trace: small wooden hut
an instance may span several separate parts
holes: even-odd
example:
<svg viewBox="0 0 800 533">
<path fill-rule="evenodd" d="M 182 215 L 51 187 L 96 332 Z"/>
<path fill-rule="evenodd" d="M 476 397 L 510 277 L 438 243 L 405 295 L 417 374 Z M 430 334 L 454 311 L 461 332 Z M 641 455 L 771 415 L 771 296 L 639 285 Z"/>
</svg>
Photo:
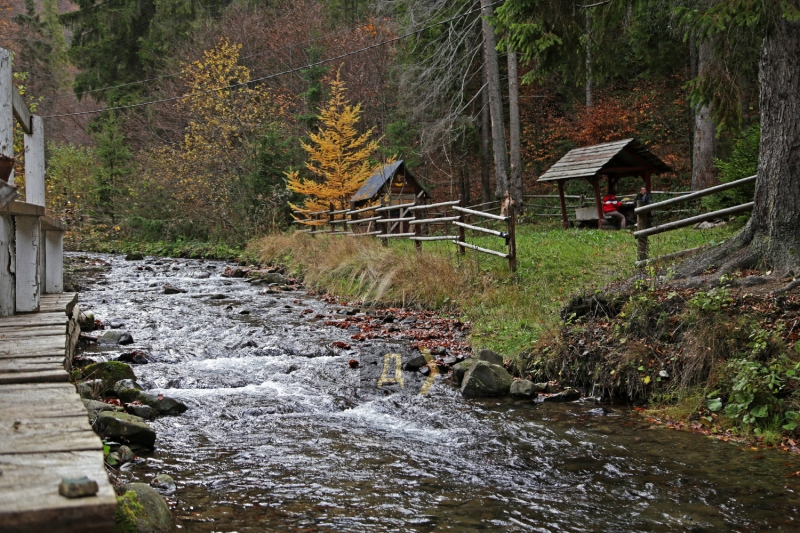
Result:
<svg viewBox="0 0 800 533">
<path fill-rule="evenodd" d="M 355 194 L 350 201 L 351 209 L 358 209 L 378 202 L 382 199 L 387 199 L 387 205 L 398 205 L 428 203 L 430 199 L 430 194 L 426 189 L 406 166 L 403 159 L 390 164 L 385 165 L 373 174 Z M 408 222 L 394 224 L 388 229 L 388 233 L 402 233 L 410 231 Z M 399 206 L 398 209 L 389 211 L 388 218 L 401 218 L 405 216 L 404 210 Z"/>
<path fill-rule="evenodd" d="M 623 177 L 638 176 L 642 177 L 647 191 L 651 192 L 651 176 L 673 170 L 651 152 L 641 143 L 634 138 L 575 149 L 570 151 L 540 177 L 536 182 L 556 182 L 558 186 L 563 227 L 566 229 L 569 225 L 564 196 L 564 182 L 574 179 L 586 179 L 592 186 L 594 190 L 598 220 L 598 226 L 602 227 L 604 218 L 601 199 L 600 182 L 605 176 L 607 180 L 607 190 L 615 188 L 618 181 Z"/>
</svg>

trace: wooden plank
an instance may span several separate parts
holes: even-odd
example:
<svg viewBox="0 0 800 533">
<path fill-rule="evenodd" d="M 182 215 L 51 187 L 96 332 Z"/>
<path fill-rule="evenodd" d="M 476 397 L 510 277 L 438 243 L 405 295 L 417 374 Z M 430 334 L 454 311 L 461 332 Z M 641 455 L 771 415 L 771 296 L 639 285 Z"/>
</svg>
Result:
<svg viewBox="0 0 800 533">
<path fill-rule="evenodd" d="M 69 382 L 69 374 L 62 368 L 57 369 L 32 371 L 28 372 L 6 373 L 0 373 L 0 385 L 5 384 L 28 383 L 40 383 Z"/>
<path fill-rule="evenodd" d="M 354 237 L 369 236 L 379 235 L 383 233 L 382 231 L 371 231 L 373 232 L 356 233 L 354 232 L 348 233 L 348 236 Z"/>
<path fill-rule="evenodd" d="M 29 116 L 28 121 L 31 131 L 26 131 L 24 136 L 25 164 L 25 194 L 26 202 L 45 207 L 45 144 L 43 122 L 42 118 L 38 116 Z"/>
<path fill-rule="evenodd" d="M 507 221 L 508 217 L 488 213 L 469 209 L 456 206 L 457 207 L 453 207 L 454 210 L 468 214 L 474 215 L 501 221 Z"/>
<path fill-rule="evenodd" d="M 374 210 L 377 212 L 389 211 L 391 210 L 407 208 L 417 205 L 416 203 L 404 203 L 406 204 L 388 205 L 383 207 L 379 207 Z"/>
<path fill-rule="evenodd" d="M 102 449 L 102 444 L 99 438 L 90 428 L 87 416 L 85 415 L 42 419 L 26 419 L 21 416 L 13 422 L 7 420 L 3 422 L 4 437 L 0 441 L 0 454 L 50 453 L 54 451 L 82 451 Z"/>
<path fill-rule="evenodd" d="M 461 200 L 455 200 L 453 201 L 448 201 L 431 204 L 427 204 L 415 205 L 408 208 L 408 211 L 412 211 L 426 209 L 451 206 L 458 205 L 461 203 Z"/>
<path fill-rule="evenodd" d="M 46 215 L 41 217 L 42 225 L 43 229 L 50 231 L 67 231 L 68 226 L 56 218 Z"/>
<path fill-rule="evenodd" d="M 458 239 L 458 236 L 450 235 L 441 235 L 439 236 L 420 236 L 410 237 L 410 240 L 415 241 L 432 241 L 449 240 L 453 240 Z"/>
<path fill-rule="evenodd" d="M 56 313 L 61 312 L 68 316 L 71 316 L 78 301 L 78 293 L 59 293 L 55 294 L 46 294 L 41 297 L 40 313 Z"/>
<path fill-rule="evenodd" d="M 44 454 L 0 455 L 0 468 L 4 474 L 0 478 L 0 529 L 5 533 L 38 532 L 61 533 L 107 533 L 113 530 L 116 499 L 113 488 L 109 482 L 104 468 L 102 451 L 81 451 L 77 452 L 57 452 Z M 58 495 L 58 485 L 62 478 L 75 478 L 86 476 L 98 483 L 99 490 L 96 495 L 77 499 L 68 499 Z"/>
<path fill-rule="evenodd" d="M 351 210 L 347 212 L 348 215 L 357 214 L 374 210 L 380 206 L 377 205 L 375 206 L 367 207 L 355 210 Z"/>
<path fill-rule="evenodd" d="M 21 339 L 40 336 L 43 337 L 49 337 L 57 335 L 61 335 L 66 336 L 66 326 L 54 326 L 52 327 L 42 327 L 38 328 L 30 327 L 4 327 L 0 328 L 0 342 L 12 339 Z"/>
<path fill-rule="evenodd" d="M 18 216 L 36 216 L 36 217 L 44 215 L 45 211 L 44 207 L 24 202 L 16 201 L 12 201 L 2 208 L 0 208 L 0 214 Z"/>
<path fill-rule="evenodd" d="M 381 238 L 401 238 L 412 237 L 416 235 L 415 233 L 399 233 L 395 234 L 385 234 L 380 237 Z"/>
<path fill-rule="evenodd" d="M 4 317 L 0 318 L 0 327 L 5 326 L 25 326 L 36 327 L 60 325 L 65 325 L 69 319 L 63 311 L 61 312 L 41 312 L 33 314 L 27 314 Z"/>
<path fill-rule="evenodd" d="M 41 259 L 40 254 L 42 250 L 40 223 L 38 217 L 29 217 L 17 216 L 16 220 L 16 313 L 39 312 L 40 298 L 43 291 L 39 273 L 39 268 Z"/>
<path fill-rule="evenodd" d="M 23 357 L 12 359 L 0 359 L 0 373 L 8 373 L 25 372 L 45 370 L 59 368 L 63 368 L 64 356 L 50 356 L 52 357 L 30 358 Z"/>
<path fill-rule="evenodd" d="M 754 202 L 749 203 L 740 205 L 704 214 L 646 229 L 634 232 L 634 237 L 640 237 L 653 235 L 696 224 L 696 223 L 720 217 L 737 214 L 753 210 Z"/>
<path fill-rule="evenodd" d="M 635 209 L 635 214 L 646 213 L 655 209 L 659 209 L 706 196 L 743 185 L 755 181 L 757 177 L 756 175 L 723 184 L 707 188 L 696 192 L 673 198 L 660 202 L 646 205 Z"/>
<path fill-rule="evenodd" d="M 349 225 L 353 224 L 364 223 L 379 220 L 382 218 L 379 216 L 374 216 L 376 217 L 372 217 L 361 219 L 350 220 L 345 223 Z"/>
<path fill-rule="evenodd" d="M 484 248 L 478 246 L 455 240 L 451 241 L 457 245 L 462 247 L 471 249 L 477 251 L 497 256 L 506 259 L 510 256 L 508 254 Z"/>
<path fill-rule="evenodd" d="M 472 230 L 486 233 L 494 235 L 503 238 L 504 238 L 508 235 L 506 233 L 487 228 L 472 225 L 460 222 L 454 222 L 454 225 L 468 229 Z"/>
<path fill-rule="evenodd" d="M 459 220 L 461 216 L 455 216 L 451 217 L 444 217 L 424 219 L 418 219 L 410 221 L 410 225 L 437 223 L 451 222 Z"/>
<path fill-rule="evenodd" d="M 52 337 L 35 337 L 16 339 L 5 339 L 0 342 L 0 357 L 5 359 L 14 357 L 18 357 L 23 354 L 29 357 L 38 355 L 49 356 L 63 354 L 66 347 L 66 337 L 50 336 Z"/>
<path fill-rule="evenodd" d="M 414 218 L 412 217 L 401 217 L 399 218 L 392 218 L 382 219 L 376 223 L 379 223 L 377 224 L 396 223 L 405 222 L 414 220 Z"/>
<path fill-rule="evenodd" d="M 18 89 L 14 85 L 12 93 L 12 100 L 13 114 L 23 132 L 26 134 L 32 134 L 32 116 L 23 98 L 19 93 Z"/>
</svg>

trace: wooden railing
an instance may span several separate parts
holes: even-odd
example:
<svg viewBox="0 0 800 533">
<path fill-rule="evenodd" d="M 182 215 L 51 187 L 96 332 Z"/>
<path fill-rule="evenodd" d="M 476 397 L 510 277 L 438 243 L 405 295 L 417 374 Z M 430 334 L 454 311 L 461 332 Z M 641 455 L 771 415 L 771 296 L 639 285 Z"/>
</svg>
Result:
<svg viewBox="0 0 800 533">
<path fill-rule="evenodd" d="M 31 114 L 13 83 L 11 64 L 11 53 L 0 47 L 0 264 L 3 270 L 0 280 L 0 317 L 18 313 L 39 311 L 41 293 L 63 293 L 63 233 L 66 227 L 59 221 L 45 214 L 45 144 L 42 118 Z M 14 167 L 15 158 L 13 138 L 15 121 L 24 134 L 25 165 L 25 202 L 15 201 L 17 189 L 14 183 Z"/>
<path fill-rule="evenodd" d="M 634 211 L 637 218 L 637 230 L 633 234 L 637 241 L 637 267 L 657 261 L 676 258 L 690 254 L 702 248 L 698 247 L 685 250 L 654 258 L 648 258 L 649 250 L 648 237 L 717 218 L 744 213 L 753 210 L 754 202 L 747 203 L 666 223 L 649 228 L 649 214 L 656 209 L 662 209 L 697 199 L 756 181 L 756 175 L 735 181 L 715 186 L 656 203 L 644 205 L 638 205 Z"/>
<path fill-rule="evenodd" d="M 428 204 L 418 203 L 418 198 L 413 202 L 403 204 L 387 205 L 382 201 L 380 205 L 350 210 L 336 210 L 332 204 L 328 211 L 294 211 L 294 215 L 306 218 L 296 218 L 296 224 L 310 227 L 305 232 L 312 236 L 323 234 L 356 237 L 369 236 L 381 239 L 383 245 L 388 246 L 389 239 L 407 239 L 415 243 L 415 247 L 419 250 L 424 242 L 435 241 L 449 241 L 459 247 L 459 253 L 464 254 L 466 249 L 507 259 L 512 272 L 516 272 L 515 218 L 512 205 L 509 201 L 505 216 L 478 209 L 494 202 L 466 207 L 458 200 Z M 467 231 L 503 238 L 506 251 L 500 251 L 482 247 L 467 242 Z M 498 221 L 506 224 L 506 232 L 476 225 L 487 221 Z M 439 231 L 432 233 L 430 228 L 441 227 Z M 474 217 L 482 220 L 473 222 Z"/>
</svg>

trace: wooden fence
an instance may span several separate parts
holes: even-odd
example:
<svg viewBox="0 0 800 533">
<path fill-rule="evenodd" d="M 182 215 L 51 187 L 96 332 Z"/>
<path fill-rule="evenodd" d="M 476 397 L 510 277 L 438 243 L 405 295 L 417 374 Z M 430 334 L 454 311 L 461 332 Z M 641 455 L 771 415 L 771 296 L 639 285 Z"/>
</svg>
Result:
<svg viewBox="0 0 800 533">
<path fill-rule="evenodd" d="M 639 267 L 656 261 L 677 258 L 690 254 L 701 249 L 702 247 L 693 248 L 653 258 L 648 258 L 649 250 L 648 237 L 717 218 L 744 213 L 753 210 L 754 202 L 747 203 L 666 223 L 649 228 L 649 214 L 657 209 L 661 209 L 694 200 L 726 190 L 738 187 L 755 181 L 757 176 L 751 176 L 739 180 L 705 189 L 660 202 L 646 205 L 638 205 L 634 211 L 637 217 L 637 230 L 633 234 L 637 241 L 637 260 L 635 265 Z"/>
<path fill-rule="evenodd" d="M 0 264 L 3 270 L 0 280 L 0 316 L 39 311 L 41 293 L 63 293 L 63 233 L 66 228 L 61 222 L 45 214 L 45 143 L 42 118 L 31 114 L 13 83 L 10 52 L 0 47 Z M 15 120 L 24 134 L 25 168 L 25 202 L 15 201 L 17 189 L 14 183 L 14 169 L 15 157 L 13 140 Z"/>
<path fill-rule="evenodd" d="M 298 224 L 311 227 L 305 232 L 313 236 L 320 234 L 339 235 L 350 237 L 372 237 L 381 239 L 384 246 L 388 246 L 389 239 L 407 239 L 414 242 L 417 249 L 421 249 L 425 241 L 449 241 L 457 246 L 460 254 L 464 254 L 466 249 L 507 259 L 511 271 L 515 272 L 517 267 L 516 254 L 515 223 L 513 205 L 509 201 L 506 214 L 494 214 L 491 210 L 501 211 L 502 206 L 491 207 L 492 202 L 471 206 L 463 206 L 461 200 L 457 200 L 428 204 L 419 203 L 418 198 L 413 202 L 388 206 L 383 200 L 380 205 L 356 209 L 335 210 L 333 204 L 328 211 L 295 211 L 294 215 L 306 217 L 295 219 Z M 482 247 L 467 242 L 467 231 L 501 238 L 504 242 L 505 252 Z M 479 225 L 491 221 L 505 224 L 505 232 Z"/>
</svg>

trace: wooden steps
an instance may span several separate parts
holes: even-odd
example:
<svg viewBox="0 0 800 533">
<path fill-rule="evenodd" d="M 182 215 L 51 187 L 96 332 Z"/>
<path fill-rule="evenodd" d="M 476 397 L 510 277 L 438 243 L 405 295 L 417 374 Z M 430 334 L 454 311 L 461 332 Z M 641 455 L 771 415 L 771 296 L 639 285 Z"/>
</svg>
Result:
<svg viewBox="0 0 800 533">
<path fill-rule="evenodd" d="M 91 429 L 86 410 L 73 385 L 68 382 L 67 370 L 78 332 L 74 319 L 78 314 L 76 293 L 41 296 L 41 312 L 0 318 L 0 473 L 0 532 L 90 533 L 111 532 L 113 528 L 116 499 L 103 465 L 102 442 Z M 68 499 L 58 494 L 58 486 L 63 478 L 78 478 L 86 476 L 98 483 L 99 491 L 95 496 L 73 499 Z"/>
</svg>

